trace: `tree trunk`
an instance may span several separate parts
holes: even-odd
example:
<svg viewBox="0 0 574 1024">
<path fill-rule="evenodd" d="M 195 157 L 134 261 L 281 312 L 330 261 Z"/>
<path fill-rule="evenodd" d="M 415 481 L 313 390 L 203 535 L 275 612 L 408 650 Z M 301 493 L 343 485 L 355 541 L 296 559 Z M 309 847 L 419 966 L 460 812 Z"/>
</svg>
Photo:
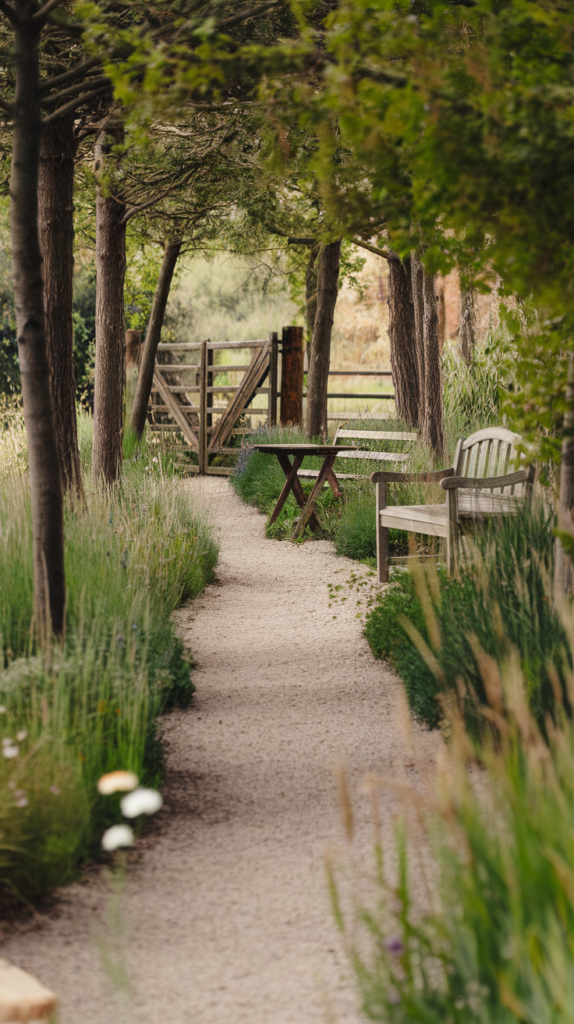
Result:
<svg viewBox="0 0 574 1024">
<path fill-rule="evenodd" d="M 122 458 L 123 382 L 124 361 L 123 350 L 125 329 L 124 310 L 125 247 L 126 226 L 123 220 L 126 210 L 125 203 L 107 194 L 100 181 L 98 185 L 96 205 L 96 339 L 94 405 L 94 430 L 92 456 L 92 474 L 95 482 L 101 480 L 109 486 L 117 481 L 121 472 Z M 103 173 L 107 146 L 102 133 L 96 145 L 96 169 Z"/>
<path fill-rule="evenodd" d="M 11 203 L 11 237 L 18 346 L 27 439 L 32 512 L 35 614 L 40 633 L 47 639 L 50 631 L 59 637 L 64 630 L 65 598 L 63 504 L 57 437 L 55 429 L 45 329 L 42 260 L 38 228 L 38 193 L 40 137 L 38 34 L 26 18 L 23 10 L 14 34 L 14 52 L 16 84 L 10 189 Z"/>
<path fill-rule="evenodd" d="M 181 241 L 167 242 L 155 292 L 143 350 L 141 357 L 135 395 L 132 409 L 130 427 L 139 440 L 143 435 L 152 386 L 157 348 L 160 341 L 164 316 L 176 264 L 182 245 Z"/>
<path fill-rule="evenodd" d="M 459 345 L 461 354 L 467 363 L 471 362 L 473 355 L 476 342 L 476 322 L 477 318 L 475 290 L 471 288 L 466 290 L 461 290 L 460 297 L 459 338 Z"/>
<path fill-rule="evenodd" d="M 574 383 L 574 353 L 570 353 L 569 357 L 566 396 L 566 410 L 563 423 L 560 474 L 559 501 L 559 530 L 572 534 L 574 530 Z M 555 551 L 555 578 L 554 583 L 556 601 L 560 601 L 564 594 L 572 593 L 574 582 L 574 568 L 571 560 L 565 552 L 560 539 L 557 537 Z"/>
<path fill-rule="evenodd" d="M 388 297 L 390 351 L 397 415 L 415 430 L 420 428 L 420 410 L 421 400 L 418 362 L 416 348 L 416 336 L 414 315 L 410 257 L 402 261 L 397 258 L 388 260 L 389 270 L 389 292 Z"/>
<path fill-rule="evenodd" d="M 43 265 L 47 348 L 62 482 L 66 491 L 73 497 L 84 498 L 77 434 L 76 393 L 73 354 L 74 335 L 73 324 L 73 252 L 74 234 L 73 205 L 75 145 L 73 116 L 43 128 L 40 151 L 39 200 L 39 231 Z"/>
<path fill-rule="evenodd" d="M 424 411 L 422 428 L 423 438 L 433 449 L 436 455 L 442 457 L 444 450 L 442 380 L 438 326 L 438 308 L 434 275 L 428 275 L 423 272 L 423 343 L 425 374 L 424 387 Z"/>
<path fill-rule="evenodd" d="M 424 267 L 414 250 L 411 254 L 411 274 L 413 309 L 414 325 L 414 343 L 417 365 L 420 397 L 419 416 L 419 421 L 421 428 L 424 421 L 425 368 L 424 355 Z"/>
<path fill-rule="evenodd" d="M 316 315 L 317 305 L 317 273 L 318 269 L 317 265 L 320 248 L 319 245 L 314 245 L 310 248 L 305 279 L 305 314 L 307 333 L 306 343 L 307 353 L 307 364 L 308 368 L 310 364 L 312 338 Z"/>
<path fill-rule="evenodd" d="M 309 438 L 319 436 L 326 437 L 328 424 L 327 413 L 328 374 L 330 363 L 331 336 L 338 290 L 338 282 L 341 246 L 341 240 L 321 245 L 318 262 L 317 289 L 317 307 L 312 339 L 311 356 L 308 373 L 306 419 L 306 433 Z"/>
</svg>

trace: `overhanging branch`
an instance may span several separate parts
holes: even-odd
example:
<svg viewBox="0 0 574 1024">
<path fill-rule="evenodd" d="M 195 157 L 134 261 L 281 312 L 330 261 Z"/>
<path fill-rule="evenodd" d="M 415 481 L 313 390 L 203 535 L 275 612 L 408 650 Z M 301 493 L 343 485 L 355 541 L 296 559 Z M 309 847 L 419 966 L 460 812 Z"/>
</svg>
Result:
<svg viewBox="0 0 574 1024">
<path fill-rule="evenodd" d="M 87 93 L 71 101 L 58 109 L 42 120 L 42 125 L 47 125 L 51 124 L 70 113 L 86 102 L 87 103 L 109 91 L 109 87 L 105 86 Z"/>
<path fill-rule="evenodd" d="M 48 79 L 41 80 L 40 85 L 40 91 L 42 95 L 54 88 L 66 84 L 75 80 L 76 78 L 85 74 L 100 63 L 100 57 L 92 57 L 68 71 Z"/>
<path fill-rule="evenodd" d="M 45 24 L 53 10 L 63 1 L 61 0 L 46 0 L 42 7 L 32 16 L 31 20 L 33 25 L 37 27 Z"/>
<path fill-rule="evenodd" d="M 272 2 L 249 9 L 246 11 L 230 16 L 218 23 L 217 28 L 218 30 L 224 27 L 236 24 L 249 19 L 251 17 L 255 17 L 266 12 L 271 9 L 278 6 L 279 0 L 272 0 Z"/>
<path fill-rule="evenodd" d="M 352 244 L 365 249 L 388 260 L 400 258 L 393 250 L 387 249 L 384 250 L 355 238 L 350 239 Z"/>
<path fill-rule="evenodd" d="M 4 0 L 0 0 L 0 12 L 4 14 L 7 19 L 9 20 L 12 25 L 18 24 L 19 20 L 18 15 L 15 9 L 8 3 Z"/>
<path fill-rule="evenodd" d="M 62 99 L 70 98 L 84 91 L 92 91 L 104 87 L 111 87 L 111 81 L 105 76 L 98 76 L 76 84 L 69 87 L 44 99 L 43 104 L 45 106 L 57 105 Z"/>
</svg>

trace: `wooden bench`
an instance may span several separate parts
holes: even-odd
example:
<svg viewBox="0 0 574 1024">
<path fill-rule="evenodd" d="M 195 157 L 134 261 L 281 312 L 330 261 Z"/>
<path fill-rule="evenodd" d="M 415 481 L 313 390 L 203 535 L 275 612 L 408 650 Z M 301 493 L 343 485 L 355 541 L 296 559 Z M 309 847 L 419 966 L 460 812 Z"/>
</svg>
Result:
<svg viewBox="0 0 574 1024">
<path fill-rule="evenodd" d="M 378 582 L 388 582 L 388 530 L 392 528 L 446 539 L 447 569 L 450 574 L 458 574 L 460 525 L 464 522 L 483 520 L 488 517 L 512 514 L 531 495 L 535 472 L 533 466 L 509 473 L 508 468 L 515 455 L 516 446 L 521 440 L 520 436 L 502 427 L 484 428 L 457 443 L 453 467 L 441 471 L 416 474 L 382 471 L 373 473 L 371 479 L 376 485 L 377 565 Z M 447 492 L 445 503 L 437 505 L 387 506 L 387 487 L 389 483 L 412 483 L 439 483 Z"/>
<path fill-rule="evenodd" d="M 334 445 L 341 444 L 341 442 L 351 440 L 353 444 L 358 440 L 380 441 L 384 440 L 413 442 L 417 440 L 417 433 L 384 431 L 354 430 L 341 426 L 337 431 L 333 443 Z M 379 461 L 397 463 L 404 463 L 410 458 L 409 453 L 396 453 L 356 449 L 358 450 L 342 453 L 336 458 L 369 461 Z M 338 479 L 362 480 L 367 478 L 365 474 L 336 473 Z M 308 469 L 299 470 L 298 477 L 317 478 L 319 471 Z"/>
</svg>

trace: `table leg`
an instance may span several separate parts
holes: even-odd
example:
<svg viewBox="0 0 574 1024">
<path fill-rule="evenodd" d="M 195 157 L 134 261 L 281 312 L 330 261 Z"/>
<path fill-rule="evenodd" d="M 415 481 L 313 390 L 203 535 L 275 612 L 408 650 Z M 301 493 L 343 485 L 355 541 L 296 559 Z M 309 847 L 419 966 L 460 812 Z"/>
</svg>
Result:
<svg viewBox="0 0 574 1024">
<path fill-rule="evenodd" d="M 297 525 L 294 531 L 291 540 L 299 539 L 303 534 L 306 526 L 310 521 L 312 517 L 316 519 L 314 511 L 314 504 L 332 468 L 336 456 L 328 456 L 325 458 L 311 493 L 303 509 Z"/>
<path fill-rule="evenodd" d="M 296 456 L 292 467 L 288 457 L 286 454 L 277 453 L 278 460 L 286 476 L 289 476 L 291 481 L 289 485 L 300 508 L 303 510 L 307 502 L 307 498 L 303 489 L 300 481 L 296 474 L 303 460 L 303 456 Z M 314 531 L 320 532 L 320 525 L 313 511 L 308 523 Z M 281 505 L 277 504 L 276 509 L 281 509 L 287 496 L 286 493 Z M 271 523 L 275 520 L 272 518 Z"/>
<path fill-rule="evenodd" d="M 278 459 L 284 472 L 286 478 L 286 482 L 279 497 L 274 510 L 270 519 L 270 523 L 274 523 L 278 517 L 284 505 L 290 491 L 293 489 L 296 499 L 298 498 L 294 488 L 295 481 L 298 482 L 297 473 L 303 461 L 303 456 L 296 455 L 292 465 L 287 455 L 278 455 Z"/>
<path fill-rule="evenodd" d="M 333 467 L 331 466 L 328 471 L 327 476 L 327 481 L 329 485 L 335 496 L 335 497 L 339 498 L 343 496 L 342 492 L 340 489 L 339 483 L 335 474 Z"/>
</svg>

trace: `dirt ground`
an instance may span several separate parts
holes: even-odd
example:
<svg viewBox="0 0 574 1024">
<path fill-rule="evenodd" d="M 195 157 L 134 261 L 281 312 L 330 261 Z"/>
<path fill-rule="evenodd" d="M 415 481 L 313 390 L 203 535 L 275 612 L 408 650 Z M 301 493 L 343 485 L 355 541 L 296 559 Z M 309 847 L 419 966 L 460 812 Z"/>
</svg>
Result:
<svg viewBox="0 0 574 1024">
<path fill-rule="evenodd" d="M 400 685 L 386 667 L 373 659 L 363 635 L 357 593 L 344 587 L 330 608 L 328 584 L 345 584 L 352 574 L 367 575 L 366 568 L 336 556 L 329 541 L 310 542 L 301 546 L 264 539 L 265 518 L 239 501 L 226 479 L 211 478 L 189 482 L 190 500 L 208 515 L 222 548 L 216 580 L 199 599 L 177 613 L 179 632 L 194 655 L 197 692 L 191 710 L 171 713 L 163 723 L 168 750 L 165 803 L 123 883 L 113 883 L 106 871 L 93 870 L 84 881 L 61 891 L 50 910 L 3 931 L 2 955 L 28 970 L 61 995 L 60 1024 L 109 1024 L 116 1021 L 150 1024 L 357 1024 L 361 1017 L 327 896 L 323 856 L 330 845 L 344 843 L 335 777 L 345 765 L 355 805 L 359 843 L 367 847 L 371 838 L 364 773 L 401 774 L 416 783 L 428 778 L 438 745 L 437 737 L 415 730 L 413 750 L 406 744 Z M 394 809 L 392 796 L 383 796 L 383 823 L 390 830 Z"/>
</svg>

